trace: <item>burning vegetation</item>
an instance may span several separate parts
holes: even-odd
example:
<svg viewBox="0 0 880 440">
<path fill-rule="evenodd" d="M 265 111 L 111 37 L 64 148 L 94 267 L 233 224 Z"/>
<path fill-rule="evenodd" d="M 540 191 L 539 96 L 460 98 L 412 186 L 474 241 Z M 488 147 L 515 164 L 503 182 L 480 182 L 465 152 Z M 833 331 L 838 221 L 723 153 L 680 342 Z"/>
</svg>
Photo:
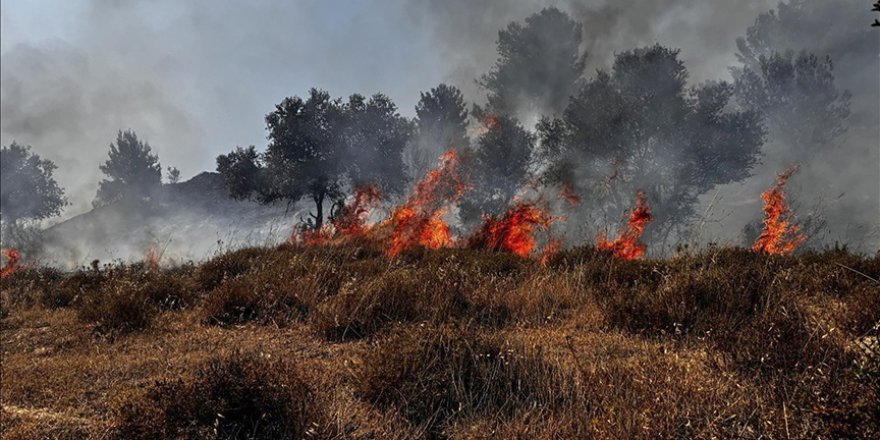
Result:
<svg viewBox="0 0 880 440">
<path fill-rule="evenodd" d="M 615 240 L 608 240 L 604 234 L 600 234 L 597 238 L 596 247 L 600 250 L 613 253 L 616 257 L 628 260 L 638 259 L 644 255 L 646 247 L 638 241 L 646 226 L 653 218 L 645 196 L 644 192 L 640 191 L 636 193 L 636 204 L 630 213 L 626 226 Z"/>
<path fill-rule="evenodd" d="M 19 251 L 15 249 L 10 248 L 8 249 L 0 249 L 0 254 L 5 261 L 5 262 L 0 270 L 0 279 L 5 278 L 13 274 L 17 270 L 19 266 L 18 266 L 21 256 Z"/>
<path fill-rule="evenodd" d="M 526 258 L 531 255 L 536 245 L 534 234 L 537 230 L 547 230 L 550 226 L 553 219 L 546 210 L 542 209 L 531 203 L 519 202 L 499 218 L 486 216 L 483 225 L 470 240 L 471 247 L 482 248 L 497 251 L 509 252 Z M 555 241 L 553 246 L 548 246 L 542 254 L 552 253 L 551 248 L 556 246 Z"/>
<path fill-rule="evenodd" d="M 449 227 L 442 217 L 461 197 L 468 187 L 467 180 L 463 172 L 458 154 L 454 149 L 446 152 L 441 158 L 440 165 L 429 173 L 416 184 L 413 192 L 403 204 L 395 208 L 390 218 L 381 225 L 390 228 L 389 246 L 386 252 L 390 257 L 396 255 L 405 249 L 421 246 L 431 249 L 450 246 L 453 242 Z"/>
<path fill-rule="evenodd" d="M 789 178 L 791 178 L 800 168 L 796 165 L 778 174 L 774 186 L 761 194 L 764 216 L 762 232 L 752 246 L 753 250 L 769 254 L 786 254 L 791 252 L 806 239 L 801 233 L 799 225 L 792 223 L 790 209 L 785 199 L 784 187 Z"/>
</svg>

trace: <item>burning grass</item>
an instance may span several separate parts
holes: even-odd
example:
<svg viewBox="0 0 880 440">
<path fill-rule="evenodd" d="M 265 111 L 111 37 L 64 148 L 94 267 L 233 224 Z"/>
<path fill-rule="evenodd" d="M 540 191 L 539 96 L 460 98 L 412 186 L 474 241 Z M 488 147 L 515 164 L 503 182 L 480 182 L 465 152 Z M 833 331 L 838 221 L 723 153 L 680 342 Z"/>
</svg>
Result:
<svg viewBox="0 0 880 440">
<path fill-rule="evenodd" d="M 779 174 L 773 187 L 762 193 L 761 198 L 764 204 L 763 209 L 764 214 L 763 229 L 760 235 L 752 246 L 753 250 L 771 254 L 786 254 L 791 252 L 806 239 L 800 232 L 800 227 L 790 221 L 791 212 L 785 200 L 784 187 L 787 181 L 800 169 L 797 165 Z"/>
<path fill-rule="evenodd" d="M 22 268 L 2 281 L 3 384 L 0 401 L 18 412 L 4 413 L 3 438 L 54 437 L 62 425 L 35 419 L 20 407 L 71 416 L 90 438 L 105 438 L 108 431 L 122 435 L 235 438 L 248 431 L 264 437 L 310 432 L 311 438 L 647 438 L 665 437 L 716 438 L 867 438 L 878 435 L 879 355 L 867 352 L 877 339 L 880 302 L 877 294 L 880 256 L 864 257 L 838 250 L 797 255 L 769 255 L 744 249 L 714 248 L 673 258 L 626 260 L 589 247 L 560 251 L 543 265 L 512 253 L 470 248 L 408 249 L 389 259 L 381 242 L 362 241 L 315 246 L 285 245 L 272 249 L 245 249 L 221 255 L 204 264 L 154 271 L 140 265 L 95 267 L 69 274 L 33 267 Z M 229 347 L 248 347 L 245 355 Z"/>
</svg>

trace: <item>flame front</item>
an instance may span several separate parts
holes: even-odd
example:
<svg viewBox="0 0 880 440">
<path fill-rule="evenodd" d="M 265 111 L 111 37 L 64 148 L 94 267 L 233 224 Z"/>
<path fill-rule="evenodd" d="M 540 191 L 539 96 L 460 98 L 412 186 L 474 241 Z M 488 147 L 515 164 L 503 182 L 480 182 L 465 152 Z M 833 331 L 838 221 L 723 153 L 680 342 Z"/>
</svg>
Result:
<svg viewBox="0 0 880 440">
<path fill-rule="evenodd" d="M 0 279 L 4 278 L 10 275 L 15 272 L 18 268 L 18 264 L 20 260 L 21 256 L 19 251 L 13 248 L 6 249 L 0 249 L 0 254 L 7 260 L 1 269 L 0 267 Z"/>
<path fill-rule="evenodd" d="M 360 237 L 365 235 L 369 229 L 366 225 L 366 221 L 370 210 L 380 201 L 382 197 L 380 191 L 374 185 L 368 184 L 357 186 L 354 190 L 354 197 L 351 203 L 342 207 L 336 217 L 331 219 L 331 223 L 339 236 L 348 237 Z"/>
<path fill-rule="evenodd" d="M 539 208 L 532 204 L 521 202 L 509 209 L 501 218 L 485 217 L 483 225 L 479 231 L 471 238 L 471 245 L 475 247 L 482 247 L 490 250 L 505 251 L 513 253 L 523 257 L 528 257 L 535 248 L 534 232 L 538 229 L 546 230 L 552 222 L 552 217 L 544 210 Z"/>
<path fill-rule="evenodd" d="M 425 177 L 417 183 L 413 192 L 403 204 L 395 208 L 391 217 L 382 224 L 391 227 L 389 245 L 386 251 L 387 255 L 392 256 L 399 254 L 402 250 L 418 246 L 434 249 L 449 246 L 453 243 L 448 225 L 442 219 L 448 208 L 459 200 L 468 186 L 459 169 L 459 159 L 454 148 L 441 156 L 440 165 L 427 173 Z"/>
<path fill-rule="evenodd" d="M 626 229 L 620 232 L 619 236 L 614 241 L 609 241 L 604 234 L 600 234 L 597 238 L 597 249 L 608 252 L 612 252 L 614 256 L 624 259 L 629 260 L 637 259 L 643 256 L 645 252 L 645 246 L 638 241 L 646 226 L 653 218 L 644 193 L 643 191 L 637 191 L 636 205 L 631 212 L 628 219 Z"/>
<path fill-rule="evenodd" d="M 792 251 L 806 239 L 800 232 L 800 227 L 790 222 L 789 218 L 791 214 L 788 205 L 785 200 L 785 195 L 783 189 L 786 182 L 800 168 L 796 165 L 777 175 L 775 185 L 761 194 L 764 216 L 762 232 L 752 247 L 753 250 L 770 254 L 786 254 Z"/>
</svg>

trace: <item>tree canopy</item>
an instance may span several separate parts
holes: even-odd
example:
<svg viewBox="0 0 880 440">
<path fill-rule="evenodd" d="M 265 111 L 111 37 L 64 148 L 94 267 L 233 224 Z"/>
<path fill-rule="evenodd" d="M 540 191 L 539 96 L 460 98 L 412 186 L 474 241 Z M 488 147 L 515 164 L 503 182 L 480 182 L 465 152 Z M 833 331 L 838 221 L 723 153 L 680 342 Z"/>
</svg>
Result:
<svg viewBox="0 0 880 440">
<path fill-rule="evenodd" d="M 586 54 L 581 54 L 582 26 L 565 13 L 554 7 L 550 7 L 528 17 L 523 24 L 516 22 L 510 23 L 507 28 L 499 31 L 497 43 L 498 59 L 488 74 L 484 75 L 479 82 L 488 92 L 488 112 L 516 116 L 522 119 L 527 116 L 557 114 L 564 109 L 584 70 Z"/>
<path fill-rule="evenodd" d="M 52 161 L 43 158 L 32 152 L 30 146 L 22 146 L 14 142 L 8 146 L 0 148 L 0 215 L 3 221 L 11 223 L 24 219 L 31 220 L 40 220 L 58 215 L 67 203 L 63 190 L 54 179 L 53 174 L 57 167 Z"/>
<path fill-rule="evenodd" d="M 760 114 L 765 118 L 775 140 L 785 143 L 789 160 L 803 157 L 803 153 L 826 147 L 846 131 L 846 120 L 850 112 L 850 92 L 837 90 L 830 57 L 821 60 L 815 55 L 803 52 L 795 56 L 793 52 L 789 51 L 783 54 L 774 53 L 769 56 L 760 55 L 757 66 L 745 65 L 735 81 L 736 99 L 742 107 Z"/>
<path fill-rule="evenodd" d="M 150 145 L 138 139 L 134 131 L 127 130 L 118 132 L 116 142 L 110 144 L 109 159 L 98 167 L 108 177 L 99 182 L 99 186 L 94 205 L 98 206 L 108 204 L 123 199 L 135 199 L 153 196 L 155 190 L 161 186 L 161 167 L 157 155 L 153 154 Z"/>
<path fill-rule="evenodd" d="M 411 176 L 417 178 L 421 176 L 436 164 L 437 159 L 449 148 L 465 149 L 470 146 L 470 140 L 467 133 L 468 111 L 462 93 L 458 88 L 444 84 L 440 84 L 429 91 L 420 93 L 420 99 L 415 108 L 416 113 L 414 138 L 407 150 L 407 164 L 410 168 Z"/>
<path fill-rule="evenodd" d="M 726 108 L 733 95 L 733 86 L 726 83 L 711 83 L 691 89 L 686 88 L 687 72 L 678 55 L 678 51 L 656 45 L 621 53 L 617 56 L 611 72 L 600 72 L 583 86 L 572 99 L 561 120 L 542 122 L 539 126 L 543 149 L 548 157 L 543 180 L 571 186 L 590 202 L 583 204 L 600 213 L 599 224 L 619 218 L 630 208 L 637 190 L 644 190 L 653 209 L 655 221 L 649 229 L 654 229 L 653 240 L 663 239 L 672 227 L 691 217 L 698 196 L 716 185 L 744 179 L 756 162 L 765 135 L 759 116 L 753 111 L 731 111 Z"/>
<path fill-rule="evenodd" d="M 462 218 L 467 224 L 479 220 L 481 214 L 500 215 L 510 202 L 517 191 L 525 186 L 536 138 L 514 118 L 505 116 L 493 116 L 492 123 L 478 139 L 470 162 L 472 187 L 463 199 L 461 208 Z M 484 114 L 484 110 L 475 106 L 475 113 L 478 117 Z"/>
<path fill-rule="evenodd" d="M 320 230 L 325 219 L 324 204 L 337 202 L 345 185 L 355 186 L 368 183 L 392 194 L 401 192 L 407 176 L 402 154 L 412 134 L 412 123 L 398 114 L 396 105 L 386 95 L 376 94 L 368 99 L 358 94 L 351 95 L 347 102 L 332 98 L 326 91 L 311 89 L 307 100 L 296 96 L 285 98 L 266 118 L 269 143 L 265 152 L 260 155 L 253 146 L 246 149 L 239 148 L 228 154 L 217 157 L 218 170 L 233 197 L 244 198 L 256 195 L 259 200 L 266 203 L 278 200 L 296 201 L 308 196 L 315 205 L 315 212 L 310 214 L 309 226 Z"/>
</svg>

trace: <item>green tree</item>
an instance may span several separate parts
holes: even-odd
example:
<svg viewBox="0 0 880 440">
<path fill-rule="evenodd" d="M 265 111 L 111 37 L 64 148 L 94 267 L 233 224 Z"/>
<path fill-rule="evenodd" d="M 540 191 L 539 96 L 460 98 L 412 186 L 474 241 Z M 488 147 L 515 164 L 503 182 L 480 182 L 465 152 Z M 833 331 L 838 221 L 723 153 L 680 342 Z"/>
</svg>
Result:
<svg viewBox="0 0 880 440">
<path fill-rule="evenodd" d="M 751 111 L 728 111 L 734 87 L 726 83 L 711 83 L 695 88 L 686 88 L 687 72 L 676 51 L 656 45 L 619 54 L 610 73 L 600 72 L 573 97 L 561 120 L 544 121 L 538 126 L 547 161 L 543 180 L 568 185 L 579 191 L 591 211 L 600 210 L 595 226 L 600 228 L 630 209 L 637 190 L 645 190 L 656 221 L 648 228 L 648 234 L 655 242 L 664 240 L 674 226 L 682 224 L 692 216 L 697 197 L 717 185 L 744 179 L 757 161 L 764 134 L 759 115 Z"/>
<path fill-rule="evenodd" d="M 787 146 L 785 153 L 789 160 L 798 160 L 811 153 L 827 147 L 847 131 L 846 121 L 850 113 L 850 92 L 837 90 L 831 59 L 826 57 L 823 61 L 813 54 L 802 52 L 796 56 L 790 51 L 784 54 L 774 53 L 769 56 L 760 55 L 757 66 L 747 65 L 737 75 L 735 86 L 737 102 L 744 108 L 758 113 L 763 116 L 774 139 Z"/>
<path fill-rule="evenodd" d="M 217 169 L 231 197 L 238 199 L 246 199 L 256 194 L 262 196 L 268 189 L 265 184 L 266 170 L 261 161 L 260 156 L 253 145 L 246 148 L 236 147 L 233 151 L 225 155 L 219 155 L 216 160 L 217 164 Z"/>
<path fill-rule="evenodd" d="M 352 185 L 371 184 L 376 186 L 384 192 L 398 194 L 403 190 L 406 179 L 406 168 L 403 161 L 403 152 L 413 133 L 413 124 L 397 112 L 397 107 L 390 98 L 382 94 L 375 94 L 369 100 L 355 93 L 343 107 L 343 116 L 339 130 L 344 144 L 343 159 L 345 172 Z"/>
<path fill-rule="evenodd" d="M 138 139 L 134 131 L 127 130 L 118 132 L 116 143 L 110 143 L 109 159 L 98 168 L 108 177 L 99 182 L 99 188 L 93 205 L 98 206 L 109 204 L 122 199 L 140 199 L 152 196 L 161 185 L 161 167 L 157 155 L 153 154 L 150 145 Z"/>
<path fill-rule="evenodd" d="M 466 224 L 479 220 L 482 214 L 499 214 L 508 206 L 516 192 L 525 186 L 536 140 L 535 136 L 524 128 L 516 119 L 506 116 L 495 116 L 491 125 L 478 139 L 472 155 L 469 160 L 472 189 L 466 193 L 461 204 L 461 217 Z M 474 113 L 479 117 L 485 114 L 481 108 L 475 107 Z"/>
<path fill-rule="evenodd" d="M 420 93 L 420 99 L 415 108 L 416 113 L 414 137 L 406 152 L 408 165 L 412 176 L 417 179 L 422 176 L 436 164 L 438 158 L 447 150 L 452 148 L 461 149 L 469 149 L 470 143 L 467 132 L 468 112 L 462 93 L 458 88 L 444 84 L 440 84 L 429 91 Z"/>
<path fill-rule="evenodd" d="M 51 161 L 31 152 L 31 146 L 22 146 L 14 142 L 9 146 L 0 148 L 0 216 L 5 223 L 14 223 L 20 220 L 39 220 L 59 215 L 67 202 L 63 190 L 56 182 L 53 175 L 58 166 Z"/>
<path fill-rule="evenodd" d="M 312 226 L 318 230 L 322 227 L 324 219 L 323 209 L 325 201 L 330 202 L 341 195 L 341 184 L 346 172 L 345 145 L 340 136 L 340 128 L 345 116 L 345 111 L 340 101 L 331 99 L 328 92 L 312 88 L 306 100 L 297 96 L 286 98 L 266 117 L 269 142 L 264 158 L 267 169 L 268 184 L 272 189 L 266 192 L 269 200 L 278 199 L 297 201 L 304 196 L 310 197 L 315 205 L 315 213 L 310 213 Z"/>
<path fill-rule="evenodd" d="M 564 12 L 551 6 L 525 19 L 525 24 L 514 22 L 499 32 L 497 43 L 498 59 L 490 72 L 482 77 L 479 82 L 488 92 L 488 112 L 517 116 L 521 118 L 538 114 L 557 114 L 564 109 L 584 70 L 586 54 L 581 55 L 582 26 Z"/>
</svg>

